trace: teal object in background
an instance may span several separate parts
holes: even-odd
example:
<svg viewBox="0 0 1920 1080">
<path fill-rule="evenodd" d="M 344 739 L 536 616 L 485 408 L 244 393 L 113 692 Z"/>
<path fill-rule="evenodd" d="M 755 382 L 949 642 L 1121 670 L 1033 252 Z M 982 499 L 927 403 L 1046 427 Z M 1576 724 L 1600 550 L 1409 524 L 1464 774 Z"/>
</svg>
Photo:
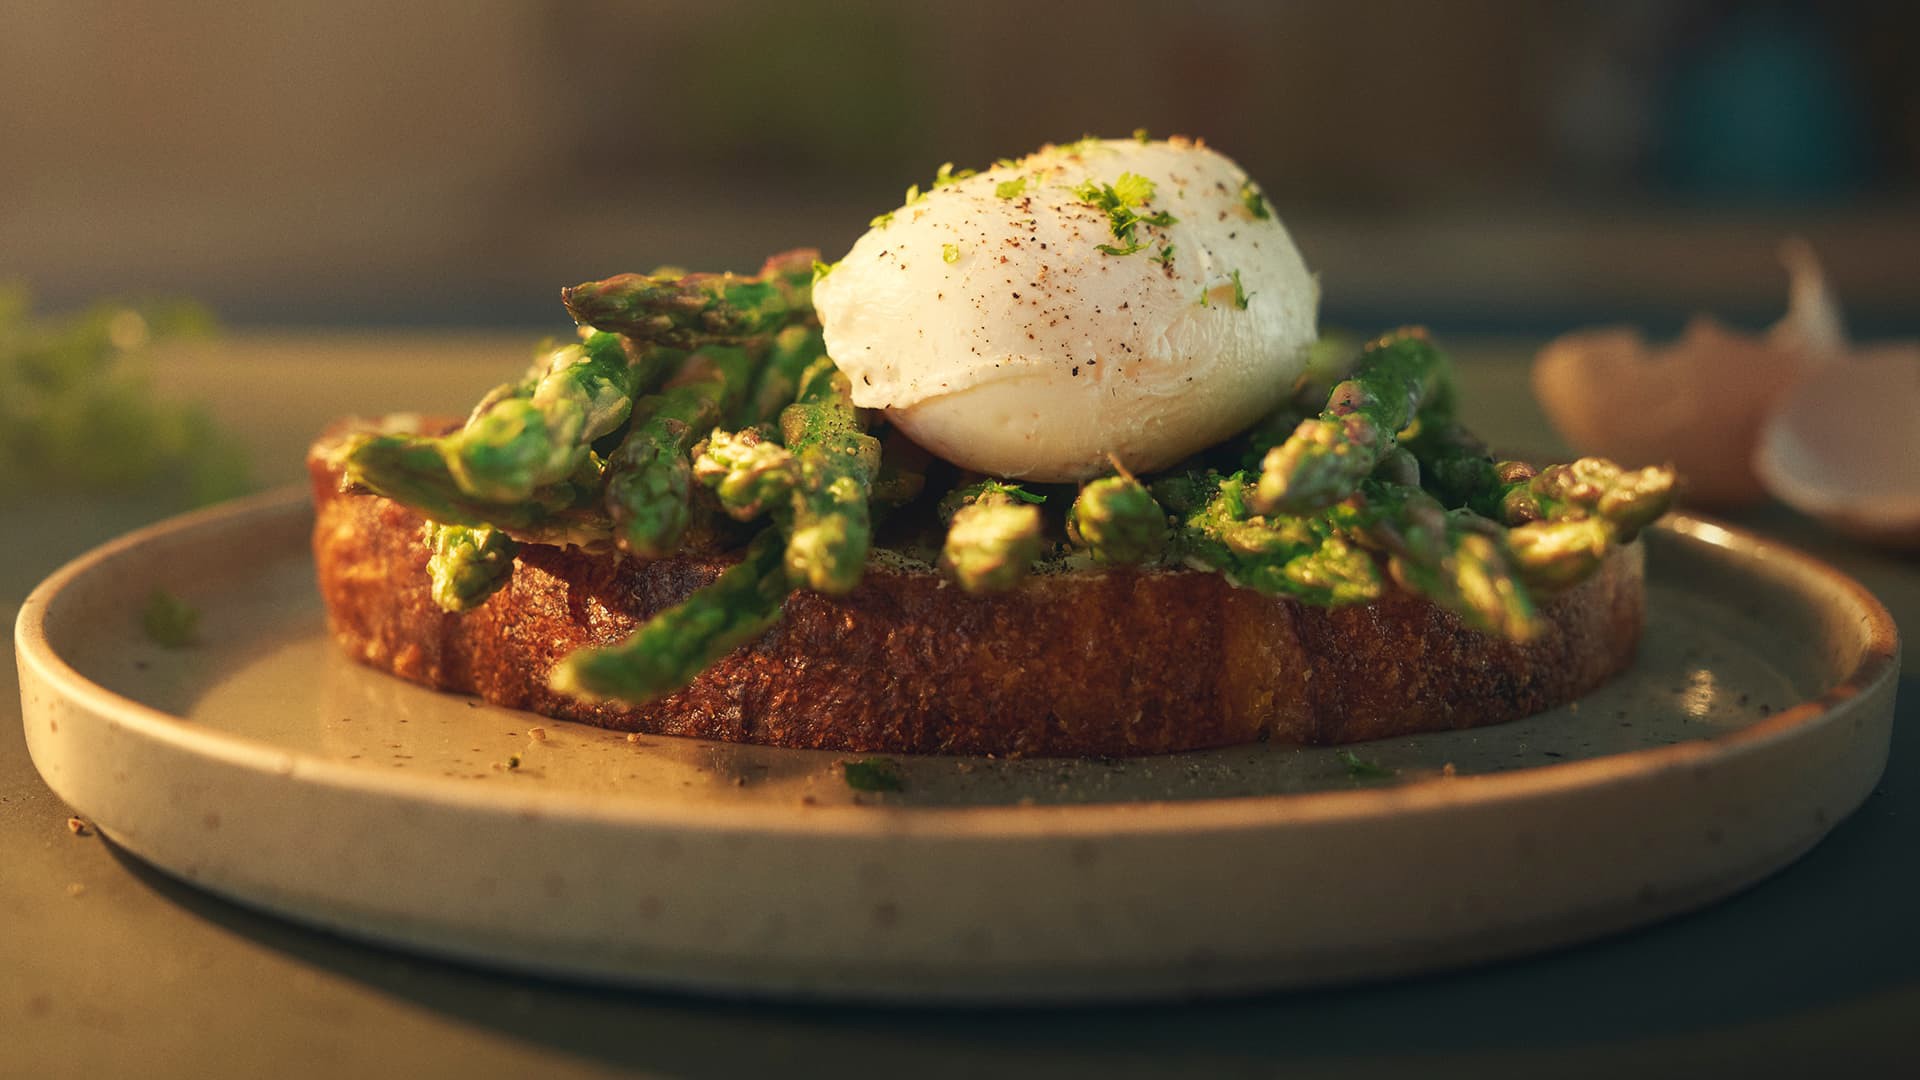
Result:
<svg viewBox="0 0 1920 1080">
<path fill-rule="evenodd" d="M 1662 172 L 1675 189 L 1700 198 L 1718 200 L 1811 202 L 1832 199 L 1858 191 L 1866 183 L 1870 164 L 1863 102 L 1818 17 L 1775 10 L 1734 14 L 1690 61 L 1683 61 L 1674 73 L 1664 128 Z"/>
</svg>

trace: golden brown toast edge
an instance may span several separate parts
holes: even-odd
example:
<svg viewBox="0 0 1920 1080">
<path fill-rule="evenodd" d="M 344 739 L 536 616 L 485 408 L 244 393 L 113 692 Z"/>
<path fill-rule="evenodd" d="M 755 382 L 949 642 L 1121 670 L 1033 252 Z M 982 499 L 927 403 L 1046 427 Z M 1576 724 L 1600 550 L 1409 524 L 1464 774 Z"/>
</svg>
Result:
<svg viewBox="0 0 1920 1080">
<path fill-rule="evenodd" d="M 1328 609 L 1232 587 L 1218 574 L 1197 571 L 1113 569 L 1037 576 L 1007 595 L 971 596 L 933 573 L 874 563 L 860 588 L 840 599 L 796 591 L 774 630 L 726 657 L 676 694 L 642 706 L 575 701 L 549 691 L 546 676 L 559 659 L 579 647 L 612 644 L 725 569 L 726 556 L 686 555 L 651 562 L 527 544 L 509 585 L 470 613 L 443 613 L 429 597 L 423 518 L 383 497 L 340 494 L 337 463 L 317 449 L 308 459 L 316 506 L 315 560 L 332 636 L 353 658 L 415 682 L 546 715 L 620 730 L 842 751 L 1057 756 L 1133 756 L 1267 740 L 1329 744 L 1498 723 L 1564 704 L 1618 673 L 1632 661 L 1644 615 L 1643 554 L 1638 543 L 1615 552 L 1592 578 L 1543 604 L 1547 633 L 1523 645 L 1468 630 L 1451 614 L 1399 590 L 1371 605 Z"/>
</svg>

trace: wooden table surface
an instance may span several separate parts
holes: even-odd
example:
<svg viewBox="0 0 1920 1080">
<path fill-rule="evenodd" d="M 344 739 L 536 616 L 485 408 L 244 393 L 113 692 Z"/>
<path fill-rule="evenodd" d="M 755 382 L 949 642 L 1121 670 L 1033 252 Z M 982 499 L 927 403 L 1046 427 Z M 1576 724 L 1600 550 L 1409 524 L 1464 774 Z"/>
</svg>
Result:
<svg viewBox="0 0 1920 1080">
<path fill-rule="evenodd" d="M 77 836 L 24 753 L 15 673 L 6 665 L 0 685 L 0 1077 L 423 1076 L 824 1076 L 1475 1075 L 1847 1074 L 1913 1057 L 1920 987 L 1920 677 L 1903 678 L 1891 764 L 1876 794 L 1803 861 L 1734 899 L 1656 927 L 1536 958 L 1399 983 L 1201 1003 L 1031 1012 L 885 1010 L 720 1001 L 563 985 L 495 974 L 357 944 L 241 908 L 173 881 L 93 835 Z M 518 371 L 531 353 L 529 337 L 287 333 L 242 335 L 164 359 L 156 376 L 163 391 L 200 398 L 251 447 L 262 484 L 295 482 L 307 439 L 333 416 L 403 409 L 461 412 L 482 390 Z M 9 624 L 30 587 L 65 560 L 162 512 L 136 498 L 67 498 L 0 508 L 0 612 Z M 1525 385 L 1530 341 L 1453 341 L 1474 424 L 1497 445 L 1557 449 Z M 1920 626 L 1920 561 L 1869 553 L 1774 507 L 1734 519 L 1810 550 L 1866 583 L 1909 631 Z"/>
</svg>

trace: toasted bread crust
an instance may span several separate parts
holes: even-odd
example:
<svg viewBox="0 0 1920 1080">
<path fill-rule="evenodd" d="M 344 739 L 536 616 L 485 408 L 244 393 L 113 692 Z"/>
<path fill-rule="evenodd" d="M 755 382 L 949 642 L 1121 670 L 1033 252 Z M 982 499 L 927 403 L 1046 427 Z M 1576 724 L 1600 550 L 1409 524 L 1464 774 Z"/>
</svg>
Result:
<svg viewBox="0 0 1920 1080">
<path fill-rule="evenodd" d="M 313 548 L 333 636 L 352 657 L 415 682 L 557 717 L 621 730 L 841 751 L 1059 756 L 1131 756 L 1270 740 L 1328 744 L 1504 722 L 1570 701 L 1627 667 L 1639 639 L 1644 607 L 1642 552 L 1637 544 L 1616 552 L 1593 578 L 1544 604 L 1548 633 L 1523 645 L 1469 631 L 1451 614 L 1400 591 L 1368 606 L 1326 609 L 1232 587 L 1217 574 L 1185 570 L 1110 570 L 1037 576 L 1007 595 L 972 597 L 932 573 L 871 565 L 861 586 L 842 599 L 796 591 L 775 629 L 720 661 L 680 692 L 643 706 L 579 702 L 548 690 L 547 674 L 569 651 L 619 642 L 644 620 L 713 579 L 730 562 L 725 556 L 685 555 L 651 562 L 528 544 L 509 585 L 472 612 L 443 613 L 429 596 L 423 519 L 408 509 L 377 496 L 341 494 L 335 466 L 318 452 L 309 460 L 317 511 Z"/>
</svg>

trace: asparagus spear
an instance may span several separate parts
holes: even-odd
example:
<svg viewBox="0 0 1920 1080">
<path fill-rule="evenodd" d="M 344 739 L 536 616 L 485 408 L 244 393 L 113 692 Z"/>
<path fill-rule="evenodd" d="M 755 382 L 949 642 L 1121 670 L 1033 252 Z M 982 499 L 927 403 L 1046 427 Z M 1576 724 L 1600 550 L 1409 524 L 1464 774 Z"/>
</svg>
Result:
<svg viewBox="0 0 1920 1080">
<path fill-rule="evenodd" d="M 1265 518 L 1252 516 L 1250 502 L 1252 480 L 1244 471 L 1225 476 L 1194 477 L 1154 487 L 1153 492 L 1170 506 L 1191 507 L 1178 523 L 1173 549 L 1187 562 L 1222 573 L 1231 583 L 1263 592 L 1293 596 L 1312 603 L 1337 605 L 1370 601 L 1379 597 L 1384 587 L 1372 556 L 1348 540 L 1325 514 Z"/>
<path fill-rule="evenodd" d="M 629 413 L 631 393 L 656 379 L 672 357 L 666 351 L 632 347 L 614 334 L 594 334 L 582 343 L 551 350 L 525 380 L 490 391 L 462 430 L 443 437 L 397 434 L 363 436 L 347 448 L 345 463 L 349 485 L 365 487 L 415 508 L 433 520 L 462 525 L 497 525 L 521 539 L 548 541 L 553 534 L 569 539 L 581 528 L 604 540 L 604 524 L 594 513 L 577 514 L 581 484 L 597 484 L 597 479 L 582 478 L 592 459 L 591 441 L 617 429 Z M 562 510 L 570 511 L 567 521 L 555 521 Z M 558 524 L 558 535 L 545 531 Z"/>
<path fill-rule="evenodd" d="M 577 322 L 602 330 L 619 332 L 642 341 L 685 349 L 713 343 L 735 343 L 812 318 L 811 289 L 816 251 L 804 250 L 772 255 L 755 277 L 700 273 L 677 276 L 626 274 L 562 289 L 563 301 Z"/>
<path fill-rule="evenodd" d="M 1447 418 L 1422 414 L 1417 435 L 1402 444 L 1419 464 L 1419 481 L 1449 508 L 1465 507 L 1483 516 L 1496 519 L 1501 517 L 1499 506 L 1501 482 L 1497 466 L 1480 440 L 1459 424 Z"/>
<path fill-rule="evenodd" d="M 805 326 L 790 326 L 773 336 L 768 356 L 751 391 L 747 394 L 742 415 L 737 421 L 742 425 L 776 422 L 782 409 L 796 400 L 801 377 L 811 365 L 826 354 L 819 329 Z"/>
<path fill-rule="evenodd" d="M 780 445 L 777 422 L 782 410 L 796 400 L 804 372 L 826 354 L 817 327 L 789 326 L 772 337 L 767 355 L 733 419 L 743 426 L 735 433 L 717 428 L 695 449 L 694 478 L 714 492 L 724 512 L 738 520 L 749 520 L 776 508 L 786 509 L 799 479 L 799 466 L 790 452 Z"/>
<path fill-rule="evenodd" d="M 1625 543 L 1667 510 L 1677 477 L 1672 467 L 1658 466 L 1629 471 L 1606 459 L 1589 457 L 1539 471 L 1520 461 L 1493 462 L 1476 439 L 1456 426 L 1424 431 L 1410 443 L 1432 488 L 1449 503 L 1516 527 L 1535 522 L 1568 522 L 1597 517 L 1609 525 L 1613 538 Z"/>
<path fill-rule="evenodd" d="M 774 509 L 790 509 L 792 495 L 799 481 L 799 467 L 791 452 L 758 427 L 749 427 L 735 433 L 716 428 L 696 450 L 692 477 L 713 491 L 722 509 L 735 520 L 748 521 Z"/>
<path fill-rule="evenodd" d="M 761 635 L 779 619 L 789 586 L 783 564 L 785 546 L 779 529 L 770 527 L 760 532 L 749 545 L 742 560 L 682 602 L 654 616 L 619 646 L 579 650 L 569 655 L 553 670 L 548 684 L 558 693 L 580 698 L 614 698 L 638 705 L 680 689 L 729 652 Z"/>
<path fill-rule="evenodd" d="M 1296 381 L 1292 393 L 1271 412 L 1257 421 L 1233 441 L 1238 468 L 1258 470 L 1266 454 L 1286 441 L 1302 422 L 1316 416 L 1326 404 L 1334 386 L 1349 377 L 1361 354 L 1361 343 L 1344 333 L 1330 330 L 1307 349 L 1305 369 Z"/>
<path fill-rule="evenodd" d="M 1395 446 L 1397 434 L 1412 423 L 1420 409 L 1448 380 L 1447 362 L 1421 330 L 1406 330 L 1370 343 L 1352 377 L 1334 387 L 1327 407 L 1319 417 L 1302 422 L 1285 442 L 1265 455 L 1252 504 L 1262 513 L 1296 513 L 1324 508 L 1349 496 Z"/>
<path fill-rule="evenodd" d="M 432 523 L 429 527 L 430 556 L 427 565 L 431 581 L 431 596 L 442 609 L 451 612 L 471 610 L 505 585 L 510 578 L 519 544 L 500 531 L 489 527 L 474 527 L 454 524 Z"/>
<path fill-rule="evenodd" d="M 1470 627 L 1523 641 L 1537 635 L 1543 627 L 1528 593 L 1497 536 L 1463 515 L 1450 515 L 1434 497 L 1416 487 L 1369 480 L 1353 498 L 1333 512 L 1360 541 L 1388 553 L 1389 571 L 1401 585 L 1458 614 Z"/>
<path fill-rule="evenodd" d="M 1670 466 L 1658 466 L 1629 471 L 1603 458 L 1586 457 L 1567 464 L 1550 466 L 1527 480 L 1524 488 L 1531 502 L 1515 498 L 1516 505 L 1538 509 L 1539 516 L 1550 521 L 1572 520 L 1591 515 L 1604 520 L 1614 531 L 1616 537 L 1624 543 L 1665 512 L 1670 502 L 1677 475 Z"/>
<path fill-rule="evenodd" d="M 455 481 L 471 496 L 496 503 L 528 499 L 535 488 L 567 477 L 577 469 L 593 441 L 617 429 L 627 419 L 638 384 L 656 377 L 668 358 L 652 350 L 639 350 L 631 357 L 626 344 L 615 334 L 597 333 L 578 343 L 557 348 L 545 360 L 545 375 L 517 386 L 494 391 L 460 431 L 439 441 L 440 450 Z"/>
<path fill-rule="evenodd" d="M 1471 530 L 1451 529 L 1448 534 L 1449 554 L 1440 564 L 1422 565 L 1398 558 L 1390 560 L 1390 568 L 1399 581 L 1456 613 L 1471 627 L 1516 641 L 1526 641 L 1538 636 L 1545 627 L 1521 578 L 1500 542 Z"/>
<path fill-rule="evenodd" d="M 864 433 L 851 399 L 848 378 L 823 356 L 803 372 L 797 401 L 781 411 L 780 424 L 785 444 L 799 465 L 799 483 L 793 495 L 791 533 L 785 555 L 790 580 L 829 595 L 845 594 L 859 583 L 871 542 L 871 522 L 868 502 L 880 452 L 879 441 Z"/>
<path fill-rule="evenodd" d="M 753 358 L 745 349 L 729 346 L 711 346 L 695 354 L 667 389 L 635 404 L 636 421 L 609 459 L 605 476 L 605 503 L 620 547 L 646 558 L 662 558 L 677 551 L 691 524 L 692 444 L 742 398 L 752 373 Z"/>
<path fill-rule="evenodd" d="M 1507 531 L 1506 542 L 1516 570 L 1530 587 L 1550 591 L 1566 588 L 1585 578 L 1600 565 L 1614 539 L 1614 530 L 1604 519 L 1589 518 L 1563 521 L 1538 521 L 1513 527 Z"/>
<path fill-rule="evenodd" d="M 536 490 L 526 502 L 498 503 L 472 497 L 455 482 L 435 441 L 411 435 L 370 434 L 357 437 L 345 447 L 345 487 L 349 490 L 369 490 L 412 508 L 431 520 L 446 524 L 497 528 L 519 541 L 588 547 L 602 544 L 610 537 L 610 525 L 604 513 L 592 505 L 594 490 L 583 475 Z M 580 472 L 590 471 L 590 461 Z"/>
<path fill-rule="evenodd" d="M 1154 488 L 1175 502 L 1190 506 L 1209 485 L 1213 493 L 1186 515 L 1176 543 L 1187 559 L 1221 571 L 1237 584 L 1330 605 L 1375 600 L 1384 588 L 1368 548 L 1387 553 L 1389 572 L 1405 587 L 1461 615 L 1470 626 L 1524 640 L 1540 628 L 1530 598 L 1514 576 L 1499 542 L 1475 527 L 1453 520 L 1436 500 L 1414 487 L 1370 480 L 1355 497 L 1326 510 L 1303 516 L 1260 517 L 1252 515 L 1245 473 L 1222 478 L 1200 479 Z"/>
<path fill-rule="evenodd" d="M 1610 543 L 1627 543 L 1668 508 L 1676 477 L 1671 467 L 1651 467 L 1629 472 L 1604 459 L 1584 458 L 1567 465 L 1555 465 L 1537 473 L 1524 463 L 1504 462 L 1499 467 L 1501 513 L 1511 527 L 1506 540 L 1518 570 L 1530 586 L 1553 591 L 1573 585 L 1591 573 L 1605 557 Z"/>
<path fill-rule="evenodd" d="M 1086 549 L 1096 561 L 1111 564 L 1141 564 L 1157 562 L 1167 550 L 1169 535 L 1166 513 L 1145 486 L 1131 476 L 1124 474 L 1095 480 L 1083 488 L 1068 511 L 1066 528 L 1069 542 Z"/>
<path fill-rule="evenodd" d="M 1440 424 L 1422 431 L 1410 444 L 1422 462 L 1424 479 L 1442 498 L 1479 518 L 1491 518 L 1509 526 L 1503 537 L 1514 570 L 1529 588 L 1551 591 L 1566 588 L 1589 575 L 1605 557 L 1610 543 L 1627 542 L 1669 506 L 1676 475 L 1671 468 L 1658 466 L 1629 472 L 1602 458 L 1585 458 L 1538 472 L 1522 461 L 1493 462 L 1479 442 L 1456 425 Z"/>
<path fill-rule="evenodd" d="M 938 563 L 969 593 L 1002 592 L 1016 585 L 1041 553 L 1042 518 L 1037 504 L 1045 498 L 1025 491 L 1017 485 L 988 480 L 957 489 L 943 498 L 939 510 L 949 527 Z"/>
</svg>

